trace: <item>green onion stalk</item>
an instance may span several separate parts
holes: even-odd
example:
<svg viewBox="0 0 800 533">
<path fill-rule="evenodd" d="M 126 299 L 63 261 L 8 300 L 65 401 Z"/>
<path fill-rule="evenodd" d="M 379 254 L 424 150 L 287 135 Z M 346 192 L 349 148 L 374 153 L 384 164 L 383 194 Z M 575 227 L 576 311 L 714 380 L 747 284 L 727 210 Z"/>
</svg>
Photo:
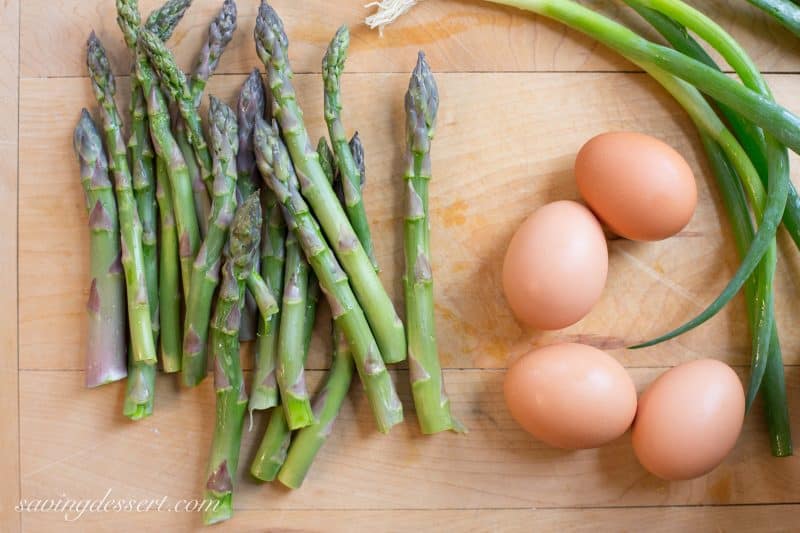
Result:
<svg viewBox="0 0 800 533">
<path fill-rule="evenodd" d="M 762 382 L 773 454 L 777 456 L 791 455 L 792 448 L 781 353 L 774 317 L 773 293 L 772 289 L 776 258 L 772 254 L 763 259 L 755 275 L 748 280 L 745 291 L 750 319 L 754 331 L 753 368 L 747 395 L 747 409 L 749 410 Z M 701 130 L 701 138 L 715 173 L 733 228 L 737 246 L 743 256 L 753 239 L 753 230 L 746 203 L 742 209 L 730 180 L 738 177 L 722 147 Z M 768 144 L 761 130 L 754 127 L 726 106 L 720 106 L 720 112 L 727 120 L 754 160 L 767 160 L 766 175 L 785 174 L 779 177 L 788 179 L 788 152 L 775 143 Z M 677 49 L 708 64 L 718 68 L 701 46 L 688 34 L 683 26 L 674 20 L 654 10 L 644 6 L 637 0 L 628 0 L 629 4 L 656 29 Z M 757 217 L 763 217 L 763 210 L 757 206 L 754 210 Z M 763 197 L 763 189 L 757 190 L 754 199 Z M 746 218 L 747 227 L 742 223 L 741 218 Z M 737 181 L 736 184 L 741 191 L 741 183 Z M 788 209 L 784 215 L 785 223 Z"/>
</svg>

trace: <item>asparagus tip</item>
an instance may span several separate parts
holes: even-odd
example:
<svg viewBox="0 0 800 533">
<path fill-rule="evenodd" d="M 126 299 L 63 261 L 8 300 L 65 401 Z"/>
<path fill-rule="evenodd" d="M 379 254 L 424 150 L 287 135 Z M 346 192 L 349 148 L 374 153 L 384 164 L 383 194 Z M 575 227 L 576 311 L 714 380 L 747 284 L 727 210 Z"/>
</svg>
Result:
<svg viewBox="0 0 800 533">
<path fill-rule="evenodd" d="M 273 55 L 277 47 L 284 51 L 288 46 L 288 38 L 285 32 L 283 23 L 279 16 L 272 6 L 264 0 L 262 0 L 256 20 L 255 31 L 254 30 L 257 48 L 260 56 L 267 59 Z"/>
</svg>

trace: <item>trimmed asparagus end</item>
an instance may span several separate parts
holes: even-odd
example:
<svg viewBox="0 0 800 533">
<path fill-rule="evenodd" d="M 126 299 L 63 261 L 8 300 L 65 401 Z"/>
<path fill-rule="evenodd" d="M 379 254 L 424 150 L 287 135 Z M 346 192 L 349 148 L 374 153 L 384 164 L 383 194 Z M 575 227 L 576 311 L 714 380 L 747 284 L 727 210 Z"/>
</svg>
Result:
<svg viewBox="0 0 800 533">
<path fill-rule="evenodd" d="M 290 447 L 291 433 L 283 409 L 277 408 L 271 414 L 268 425 L 253 461 L 250 470 L 253 477 L 262 481 L 274 481 L 286 459 Z"/>
</svg>

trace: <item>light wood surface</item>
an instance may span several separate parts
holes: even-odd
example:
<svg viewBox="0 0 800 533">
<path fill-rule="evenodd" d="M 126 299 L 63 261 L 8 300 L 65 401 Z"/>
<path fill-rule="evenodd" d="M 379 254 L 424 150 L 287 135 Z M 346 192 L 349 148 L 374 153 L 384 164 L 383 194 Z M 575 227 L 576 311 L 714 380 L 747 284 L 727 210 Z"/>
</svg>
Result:
<svg viewBox="0 0 800 533">
<path fill-rule="evenodd" d="M 367 150 L 368 187 L 365 194 L 384 282 L 400 307 L 403 124 L 402 98 L 417 48 L 424 48 L 437 75 L 442 101 L 436 141 L 431 196 L 437 320 L 445 379 L 456 413 L 470 429 L 469 435 L 420 436 L 408 397 L 407 372 L 401 367 L 394 372 L 409 421 L 386 437 L 375 432 L 360 390 L 354 386 L 333 433 L 300 492 L 258 485 L 244 474 L 236 498 L 237 515 L 225 530 L 378 531 L 589 531 L 760 531 L 792 529 L 800 506 L 800 460 L 770 458 L 760 404 L 756 406 L 733 453 L 719 469 L 696 481 L 666 484 L 647 474 L 633 458 L 628 435 L 601 450 L 567 453 L 548 449 L 519 430 L 505 411 L 500 386 L 509 360 L 533 347 L 565 339 L 605 348 L 629 369 L 640 390 L 671 365 L 700 357 L 714 357 L 735 366 L 745 380 L 750 344 L 741 297 L 701 328 L 671 342 L 639 352 L 623 348 L 679 324 L 715 297 L 739 262 L 696 133 L 678 106 L 651 79 L 598 45 L 549 21 L 475 1 L 426 0 L 381 38 L 358 23 L 365 13 L 361 1 L 284 0 L 273 3 L 287 23 L 299 95 L 312 136 L 323 134 L 319 63 L 328 38 L 341 22 L 353 27 L 353 51 L 344 80 L 345 124 L 360 131 Z M 0 487 L 0 531 L 134 531 L 154 524 L 159 530 L 186 531 L 200 526 L 197 513 L 89 513 L 72 522 L 59 513 L 14 513 L 18 498 L 101 498 L 110 489 L 116 498 L 199 498 L 213 421 L 213 396 L 209 382 L 195 390 L 179 390 L 171 376 L 159 376 L 155 415 L 135 424 L 121 416 L 122 384 L 89 391 L 83 388 L 88 257 L 86 218 L 70 136 L 81 107 L 95 108 L 85 70 L 84 41 L 93 27 L 109 49 L 116 73 L 126 74 L 129 66 L 110 0 L 29 0 L 0 2 L 0 58 L 4 65 L 0 87 L 0 247 L 0 341 L 0 443 L 5 481 Z M 536 207 L 554 199 L 578 198 L 571 172 L 575 151 L 591 136 L 610 129 L 632 129 L 659 136 L 684 154 L 697 175 L 700 200 L 695 218 L 679 236 L 660 243 L 610 242 L 610 279 L 601 301 L 587 318 L 567 330 L 548 334 L 521 329 L 506 309 L 500 288 L 500 266 L 505 245 L 517 224 Z M 800 42 L 744 2 L 700 0 L 696 3 L 731 31 L 765 71 L 778 101 L 800 113 Z M 782 234 L 777 301 L 795 435 L 800 440 L 800 333 L 792 321 L 800 312 L 800 256 Z M 257 1 L 241 1 L 239 30 L 208 90 L 232 103 L 246 72 L 258 65 L 251 37 Z M 171 41 L 183 66 L 189 68 L 219 0 L 196 0 Z M 309 361 L 312 384 L 320 380 L 328 363 L 324 311 Z M 247 466 L 265 421 L 259 415 L 244 440 L 242 468 Z M 594 0 L 591 4 L 630 18 L 616 3 Z M 118 103 L 127 107 L 128 79 L 120 76 Z M 800 183 L 798 159 L 792 155 L 794 181 Z M 17 135 L 19 130 L 19 205 L 17 201 Z M 19 278 L 17 286 L 17 206 L 19 226 Z M 140 0 L 145 13 L 159 1 Z"/>
<path fill-rule="evenodd" d="M 0 451 L 0 470 L 4 479 L 0 486 L 0 530 L 12 533 L 21 530 L 21 517 L 15 510 L 20 494 L 19 444 L 18 333 L 18 290 L 17 275 L 18 119 L 19 57 L 19 4 L 17 0 L 1 0 L 0 5 L 0 118 L 0 205 L 0 291 Z"/>
</svg>

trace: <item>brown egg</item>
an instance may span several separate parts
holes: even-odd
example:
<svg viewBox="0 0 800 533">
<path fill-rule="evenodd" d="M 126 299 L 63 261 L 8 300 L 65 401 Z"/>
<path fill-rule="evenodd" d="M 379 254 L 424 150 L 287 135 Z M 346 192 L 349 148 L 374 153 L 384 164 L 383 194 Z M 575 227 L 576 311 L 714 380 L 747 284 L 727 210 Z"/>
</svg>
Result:
<svg viewBox="0 0 800 533">
<path fill-rule="evenodd" d="M 594 212 L 612 231 L 625 238 L 646 241 L 660 240 L 676 234 L 688 224 L 694 212 L 697 202 L 697 191 L 694 175 L 686 160 L 674 149 L 662 141 L 644 134 L 632 132 L 612 132 L 599 135 L 590 140 L 580 149 L 575 162 L 575 175 L 580 193 Z"/>
<path fill-rule="evenodd" d="M 603 231 L 598 221 L 586 207 L 571 201 L 558 201 L 543 206 L 530 215 L 517 230 L 508 247 L 503 264 L 503 286 L 506 299 L 518 320 L 526 325 L 541 329 L 557 329 L 567 327 L 584 317 L 598 300 L 605 285 L 608 268 L 608 253 Z"/>
<path fill-rule="evenodd" d="M 722 362 L 710 359 L 703 359 L 682 364 L 666 372 L 653 382 L 641 396 L 632 434 L 634 451 L 641 464 L 650 472 L 666 480 L 685 480 L 704 475 L 719 465 L 733 448 L 741 431 L 745 408 L 745 399 L 742 384 L 733 370 Z"/>
<path fill-rule="evenodd" d="M 616 439 L 629 428 L 636 412 L 637 399 L 634 385 L 624 368 L 613 358 L 604 352 L 590 346 L 572 343 L 564 343 L 549 346 L 532 351 L 515 362 L 507 372 L 504 385 L 505 400 L 511 415 L 525 430 L 538 439 L 552 446 L 567 449 L 580 449 L 597 447 Z"/>
</svg>

